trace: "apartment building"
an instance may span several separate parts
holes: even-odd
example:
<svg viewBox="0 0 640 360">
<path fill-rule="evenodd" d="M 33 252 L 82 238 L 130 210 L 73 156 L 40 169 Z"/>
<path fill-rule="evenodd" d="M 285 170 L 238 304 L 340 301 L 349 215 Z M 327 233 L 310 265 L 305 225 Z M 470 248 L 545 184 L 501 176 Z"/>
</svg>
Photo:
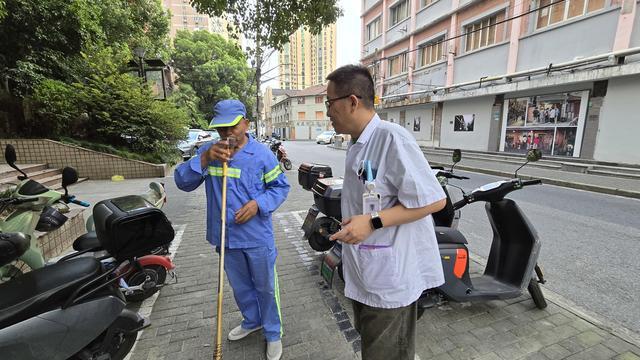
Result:
<svg viewBox="0 0 640 360">
<path fill-rule="evenodd" d="M 640 122 L 636 121 L 640 94 L 640 14 L 636 0 L 362 0 L 362 63 L 370 68 L 376 83 L 376 93 L 381 100 L 377 110 L 381 117 L 405 126 L 422 145 L 485 151 L 525 152 L 530 148 L 539 148 L 547 155 L 574 157 L 635 164 L 640 164 L 635 135 L 640 132 Z"/>
<path fill-rule="evenodd" d="M 233 38 L 230 33 L 228 27 L 229 23 L 225 18 L 211 17 L 206 14 L 198 13 L 196 9 L 190 5 L 190 0 L 162 0 L 163 7 L 171 12 L 170 28 L 170 37 L 173 39 L 178 30 L 187 30 L 191 31 L 204 30 L 214 33 L 219 34 L 228 40 Z M 233 29 L 233 24 L 231 24 Z"/>
<path fill-rule="evenodd" d="M 326 108 L 324 102 L 326 98 L 326 85 L 318 85 L 294 92 L 287 91 L 284 96 L 278 97 L 271 107 L 270 118 L 270 122 L 274 132 L 289 140 L 307 140 L 314 139 L 323 131 L 332 129 L 329 119 L 326 115 Z"/>
<path fill-rule="evenodd" d="M 323 28 L 319 34 L 313 34 L 303 28 L 299 29 L 289 37 L 289 43 L 285 44 L 283 49 L 279 54 L 279 80 L 281 89 L 288 89 L 301 90 L 314 85 L 324 84 L 326 76 L 336 68 L 336 24 L 331 24 Z"/>
</svg>

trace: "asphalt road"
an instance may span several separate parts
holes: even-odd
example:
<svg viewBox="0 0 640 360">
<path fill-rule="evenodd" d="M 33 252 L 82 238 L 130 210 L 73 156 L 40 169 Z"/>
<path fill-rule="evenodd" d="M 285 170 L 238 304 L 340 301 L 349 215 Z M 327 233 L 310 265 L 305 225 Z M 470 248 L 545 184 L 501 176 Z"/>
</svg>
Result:
<svg viewBox="0 0 640 360">
<path fill-rule="evenodd" d="M 538 231 L 542 244 L 539 261 L 548 281 L 543 288 L 552 290 L 586 310 L 627 328 L 640 334 L 640 286 L 636 283 L 640 277 L 640 261 L 636 258 L 640 252 L 640 218 L 638 218 L 639 200 L 595 193 L 547 185 L 540 185 L 512 193 L 508 197 L 515 200 Z M 459 229 L 467 237 L 471 251 L 485 259 L 488 255 L 492 234 L 483 205 L 479 203 L 463 208 Z M 335 176 L 342 176 L 344 172 L 344 161 L 346 152 L 310 142 L 299 142 L 285 141 L 284 145 L 294 164 L 294 173 L 301 162 L 317 162 L 331 165 Z M 482 185 L 502 178 L 476 173 L 457 172 L 470 177 L 470 180 L 452 182 L 468 191 Z"/>
</svg>

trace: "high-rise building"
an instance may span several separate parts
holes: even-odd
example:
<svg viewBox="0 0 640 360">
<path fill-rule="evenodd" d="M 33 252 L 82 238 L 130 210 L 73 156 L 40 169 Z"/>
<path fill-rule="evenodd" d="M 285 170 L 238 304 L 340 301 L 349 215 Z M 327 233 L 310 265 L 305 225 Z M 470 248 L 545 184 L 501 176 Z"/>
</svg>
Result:
<svg viewBox="0 0 640 360">
<path fill-rule="evenodd" d="M 187 30 L 191 31 L 204 30 L 222 35 L 226 39 L 233 39 L 230 35 L 228 28 L 228 22 L 225 18 L 211 17 L 206 14 L 198 13 L 196 9 L 191 6 L 189 0 L 163 0 L 163 5 L 165 9 L 169 10 L 171 14 L 170 29 L 170 37 L 173 39 L 178 30 Z"/>
<path fill-rule="evenodd" d="M 303 28 L 300 29 L 290 36 L 290 42 L 285 45 L 279 56 L 280 86 L 283 89 L 292 89 L 301 90 L 315 85 L 324 84 L 326 76 L 336 68 L 336 24 L 327 25 L 319 34 L 313 34 Z"/>
</svg>

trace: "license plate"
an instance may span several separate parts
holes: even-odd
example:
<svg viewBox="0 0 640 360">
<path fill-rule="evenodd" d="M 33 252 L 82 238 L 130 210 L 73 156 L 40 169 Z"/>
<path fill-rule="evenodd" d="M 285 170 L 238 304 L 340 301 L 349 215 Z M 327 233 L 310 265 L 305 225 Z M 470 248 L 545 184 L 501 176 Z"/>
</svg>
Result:
<svg viewBox="0 0 640 360">
<path fill-rule="evenodd" d="M 308 211 L 308 212 L 302 226 L 302 230 L 304 231 L 304 238 L 307 239 L 311 233 L 312 227 L 315 220 L 319 212 L 319 211 L 315 205 L 313 205 Z"/>
<path fill-rule="evenodd" d="M 321 266 L 321 275 L 330 288 L 332 287 L 332 282 L 336 269 L 341 262 L 341 250 L 339 246 L 334 246 L 331 250 L 324 255 L 323 260 Z"/>
</svg>

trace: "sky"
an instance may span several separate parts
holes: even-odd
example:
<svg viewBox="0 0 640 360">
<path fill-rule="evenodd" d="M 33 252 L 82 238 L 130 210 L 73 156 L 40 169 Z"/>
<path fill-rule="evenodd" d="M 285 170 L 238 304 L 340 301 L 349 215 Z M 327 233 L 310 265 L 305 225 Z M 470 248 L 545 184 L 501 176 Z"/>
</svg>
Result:
<svg viewBox="0 0 640 360">
<path fill-rule="evenodd" d="M 337 68 L 343 65 L 359 63 L 360 57 L 359 53 L 361 48 L 361 23 L 360 18 L 361 4 L 361 0 L 339 0 L 338 2 L 343 12 L 343 16 L 337 21 L 337 47 L 336 51 L 337 61 Z M 274 53 L 266 64 L 263 69 L 266 71 L 276 67 L 262 78 L 264 79 L 272 78 L 278 75 L 278 68 L 277 70 L 278 60 L 277 53 Z M 262 84 L 261 88 L 263 92 L 267 85 L 275 88 L 279 88 L 278 77 Z"/>
</svg>

